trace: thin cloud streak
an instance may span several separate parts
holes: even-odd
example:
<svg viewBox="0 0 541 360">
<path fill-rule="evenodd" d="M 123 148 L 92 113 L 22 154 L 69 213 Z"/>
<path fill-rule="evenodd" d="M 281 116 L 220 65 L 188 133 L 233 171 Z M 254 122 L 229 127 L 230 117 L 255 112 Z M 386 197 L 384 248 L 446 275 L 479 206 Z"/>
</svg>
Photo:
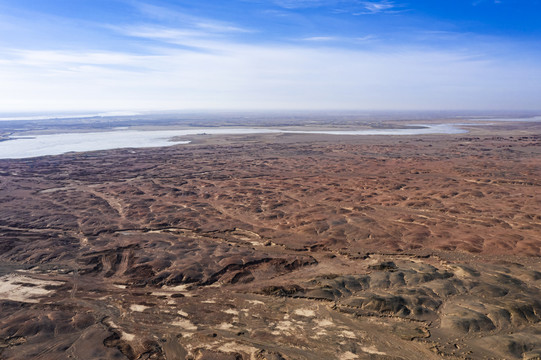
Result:
<svg viewBox="0 0 541 360">
<path fill-rule="evenodd" d="M 384 1 L 374 2 L 364 1 L 360 3 L 366 8 L 367 12 L 368 13 L 374 14 L 377 13 L 386 12 L 392 9 L 396 8 L 397 5 L 390 1 L 382 0 Z"/>
<path fill-rule="evenodd" d="M 306 8 L 327 7 L 336 7 L 340 6 L 349 9 L 356 9 L 355 14 L 369 14 L 386 13 L 401 6 L 390 0 L 372 1 L 344 0 L 275 0 L 274 4 L 285 9 L 293 10 Z M 346 12 L 349 10 L 341 10 L 335 9 L 335 11 Z"/>
<path fill-rule="evenodd" d="M 244 28 L 237 25 L 212 19 L 194 16 L 180 11 L 176 11 L 170 8 L 163 7 L 138 1 L 134 1 L 132 4 L 141 14 L 150 19 L 159 20 L 164 20 L 167 22 L 182 24 L 184 27 L 197 29 L 214 33 L 246 33 L 253 32 L 253 30 Z"/>
<path fill-rule="evenodd" d="M 354 44 L 365 43 L 375 41 L 377 37 L 373 35 L 367 35 L 360 37 L 348 37 L 326 36 L 318 36 L 306 37 L 299 40 L 315 43 L 327 43 L 327 44 L 331 43 L 335 44 L 340 43 L 349 43 Z"/>
<path fill-rule="evenodd" d="M 154 41 L 159 45 L 169 44 L 183 47 L 185 51 L 190 51 L 206 53 L 215 52 L 225 52 L 229 51 L 229 37 L 225 34 L 218 34 L 190 29 L 181 29 L 156 26 L 143 25 L 141 26 L 113 27 L 112 29 L 123 35 L 134 38 Z"/>
<path fill-rule="evenodd" d="M 332 41 L 338 40 L 338 38 L 331 36 L 313 36 L 315 37 L 310 37 L 304 38 L 301 40 L 308 41 L 325 41 L 323 42 Z"/>
</svg>

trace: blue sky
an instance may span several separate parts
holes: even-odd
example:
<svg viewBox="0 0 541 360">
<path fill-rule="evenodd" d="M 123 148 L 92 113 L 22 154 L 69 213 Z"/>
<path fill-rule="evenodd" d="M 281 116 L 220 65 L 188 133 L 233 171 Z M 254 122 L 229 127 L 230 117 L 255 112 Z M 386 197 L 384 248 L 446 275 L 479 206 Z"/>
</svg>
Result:
<svg viewBox="0 0 541 360">
<path fill-rule="evenodd" d="M 428 1 L 298 0 L 234 0 L 230 1 L 138 0 L 0 0 L 0 112 L 78 111 L 207 110 L 285 110 L 289 109 L 394 110 L 536 110 L 541 108 L 541 0 L 432 0 Z"/>
</svg>

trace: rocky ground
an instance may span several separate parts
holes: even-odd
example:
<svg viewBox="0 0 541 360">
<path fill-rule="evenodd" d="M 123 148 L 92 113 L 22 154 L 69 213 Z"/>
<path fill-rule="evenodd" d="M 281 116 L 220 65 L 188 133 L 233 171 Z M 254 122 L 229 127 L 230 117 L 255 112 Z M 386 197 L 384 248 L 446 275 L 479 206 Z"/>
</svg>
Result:
<svg viewBox="0 0 541 360">
<path fill-rule="evenodd" d="M 458 135 L 346 137 L 284 134 L 196 138 L 194 144 L 155 149 L 125 149 L 18 160 L 0 160 L 0 358 L 5 359 L 412 359 L 541 359 L 541 128 L 534 123 L 522 128 L 518 125 L 499 125 L 490 131 Z"/>
</svg>

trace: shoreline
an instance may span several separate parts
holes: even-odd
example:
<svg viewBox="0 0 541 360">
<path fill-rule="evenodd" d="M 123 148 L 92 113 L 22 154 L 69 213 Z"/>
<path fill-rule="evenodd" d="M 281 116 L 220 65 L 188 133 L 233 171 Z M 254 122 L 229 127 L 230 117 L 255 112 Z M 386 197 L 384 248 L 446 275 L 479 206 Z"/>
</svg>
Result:
<svg viewBox="0 0 541 360">
<path fill-rule="evenodd" d="M 330 128 L 333 130 L 324 130 L 311 126 L 307 129 L 301 130 L 297 127 L 290 129 L 274 129 L 266 127 L 243 127 L 233 128 L 227 127 L 174 130 L 150 130 L 120 129 L 112 131 L 90 132 L 74 132 L 50 134 L 22 135 L 11 135 L 6 141 L 0 142 L 0 159 L 14 159 L 31 158 L 50 155 L 59 155 L 71 152 L 82 152 L 128 148 L 164 147 L 191 143 L 185 137 L 203 136 L 287 134 L 306 135 L 356 136 L 407 136 L 441 134 L 456 134 L 467 133 L 468 131 L 450 124 L 439 124 L 433 125 L 415 124 L 410 127 L 349 130 Z"/>
</svg>

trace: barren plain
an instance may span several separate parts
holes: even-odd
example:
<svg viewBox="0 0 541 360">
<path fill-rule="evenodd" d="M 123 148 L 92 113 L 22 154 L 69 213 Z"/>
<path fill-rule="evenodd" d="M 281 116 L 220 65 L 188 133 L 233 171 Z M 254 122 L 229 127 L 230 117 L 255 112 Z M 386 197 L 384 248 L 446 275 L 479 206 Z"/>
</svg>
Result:
<svg viewBox="0 0 541 360">
<path fill-rule="evenodd" d="M 540 359 L 541 351 L 541 123 L 500 123 L 453 135 L 379 136 L 347 136 L 275 134 L 194 137 L 191 144 L 160 148 L 124 149 L 0 161 L 0 359 L 273 359 Z"/>
</svg>

